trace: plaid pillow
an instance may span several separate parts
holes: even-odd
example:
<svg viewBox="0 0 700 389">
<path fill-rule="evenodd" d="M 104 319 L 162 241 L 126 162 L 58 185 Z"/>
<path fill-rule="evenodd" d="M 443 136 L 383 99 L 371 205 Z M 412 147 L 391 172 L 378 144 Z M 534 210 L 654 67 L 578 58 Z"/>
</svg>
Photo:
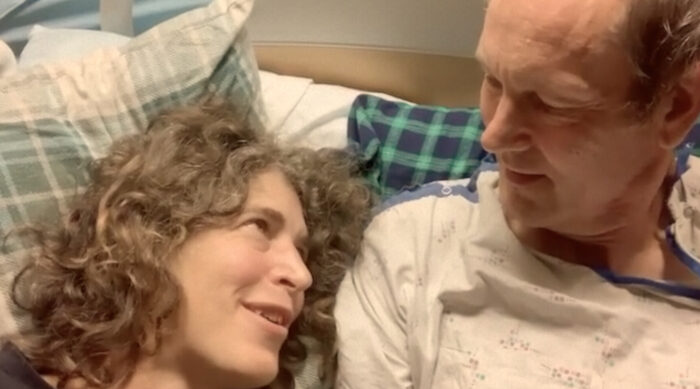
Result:
<svg viewBox="0 0 700 389">
<path fill-rule="evenodd" d="M 470 176 L 486 153 L 479 141 L 483 127 L 480 111 L 474 108 L 452 109 L 436 106 L 428 106 L 389 101 L 370 95 L 359 95 L 351 107 L 348 124 L 348 133 L 349 143 L 360 155 L 365 167 L 365 176 L 375 191 L 385 198 L 402 190 L 437 180 L 454 179 Z"/>
<path fill-rule="evenodd" d="M 484 128 L 479 108 L 452 109 L 436 106 L 425 106 L 389 101 L 370 95 L 361 95 L 353 102 L 348 123 L 348 142 L 361 157 L 365 169 L 364 173 L 371 186 L 384 199 L 400 191 L 434 181 L 469 177 L 487 154 L 479 140 Z M 691 154 L 700 157 L 700 120 L 677 151 L 678 155 Z"/>
<path fill-rule="evenodd" d="M 254 0 L 214 0 L 209 6 L 188 12 L 166 22 L 133 39 L 123 47 L 103 49 L 81 59 L 35 66 L 0 78 L 0 237 L 17 227 L 45 221 L 54 221 L 68 209 L 70 198 L 86 184 L 86 166 L 90 161 L 103 155 L 114 139 L 144 129 L 152 118 L 163 109 L 193 101 L 205 93 L 216 93 L 227 98 L 255 123 L 263 122 L 257 68 L 244 26 Z M 8 319 L 7 290 L 25 248 L 11 240 L 0 247 L 0 335 L 16 330 L 17 317 Z"/>
</svg>

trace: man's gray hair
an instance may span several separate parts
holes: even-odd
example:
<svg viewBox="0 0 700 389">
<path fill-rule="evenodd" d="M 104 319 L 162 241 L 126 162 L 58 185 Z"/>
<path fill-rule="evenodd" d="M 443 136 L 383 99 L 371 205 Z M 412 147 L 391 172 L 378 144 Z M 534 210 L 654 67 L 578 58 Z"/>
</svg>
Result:
<svg viewBox="0 0 700 389">
<path fill-rule="evenodd" d="M 697 65 L 700 58 L 700 0 L 629 0 L 628 14 L 622 32 L 630 52 L 631 60 L 636 69 L 636 78 L 631 93 L 631 98 L 640 114 L 645 114 L 655 107 L 661 94 L 669 90 L 675 84 L 690 70 Z"/>
</svg>

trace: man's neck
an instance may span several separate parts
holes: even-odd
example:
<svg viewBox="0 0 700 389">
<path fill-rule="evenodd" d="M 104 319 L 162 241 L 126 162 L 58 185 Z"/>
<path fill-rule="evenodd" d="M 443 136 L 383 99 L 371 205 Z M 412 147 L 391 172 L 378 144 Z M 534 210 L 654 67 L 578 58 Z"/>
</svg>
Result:
<svg viewBox="0 0 700 389">
<path fill-rule="evenodd" d="M 671 180 L 665 179 L 657 188 L 653 195 L 644 197 L 635 195 L 636 202 L 627 204 L 627 211 L 620 214 L 618 219 L 611 228 L 601 233 L 586 235 L 565 235 L 549 230 L 526 227 L 513 220 L 508 220 L 510 227 L 518 238 L 527 246 L 535 250 L 569 262 L 600 269 L 608 269 L 620 275 L 660 279 L 669 279 L 684 280 L 689 278 L 689 273 L 676 259 L 666 244 L 664 230 L 671 220 L 666 206 Z"/>
</svg>

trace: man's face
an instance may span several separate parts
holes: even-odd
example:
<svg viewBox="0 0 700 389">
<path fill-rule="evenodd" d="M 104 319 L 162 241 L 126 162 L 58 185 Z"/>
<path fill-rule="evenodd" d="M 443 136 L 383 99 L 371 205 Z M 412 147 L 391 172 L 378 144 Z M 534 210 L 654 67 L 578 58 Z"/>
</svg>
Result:
<svg viewBox="0 0 700 389">
<path fill-rule="evenodd" d="M 496 154 L 500 165 L 499 192 L 506 215 L 524 226 L 548 229 L 568 235 L 594 235 L 604 232 L 621 212 L 625 212 L 636 193 L 647 193 L 649 168 L 657 166 L 669 155 L 661 148 L 657 133 L 662 120 L 655 114 L 642 123 L 632 115 L 626 101 L 632 80 L 632 67 L 623 48 L 617 41 L 617 29 L 624 15 L 625 0 L 491 0 L 477 53 L 486 73 L 481 92 L 481 106 L 486 126 L 482 141 L 485 148 Z"/>
</svg>

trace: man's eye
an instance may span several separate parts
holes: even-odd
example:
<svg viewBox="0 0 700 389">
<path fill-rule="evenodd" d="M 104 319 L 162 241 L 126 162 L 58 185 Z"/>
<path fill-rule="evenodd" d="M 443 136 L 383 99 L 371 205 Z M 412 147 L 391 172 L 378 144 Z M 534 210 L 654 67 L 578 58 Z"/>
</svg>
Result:
<svg viewBox="0 0 700 389">
<path fill-rule="evenodd" d="M 549 112 L 556 110 L 554 107 L 546 103 L 540 99 L 539 98 L 534 101 L 534 103 L 535 107 L 542 111 Z"/>
<path fill-rule="evenodd" d="M 532 94 L 530 98 L 535 108 L 541 111 L 546 113 L 559 114 L 563 114 L 567 112 L 567 109 L 553 106 L 544 101 L 542 98 L 535 94 Z"/>
<path fill-rule="evenodd" d="M 501 89 L 502 87 L 502 83 L 492 76 L 488 75 L 486 75 L 485 78 L 486 84 L 495 89 Z"/>
</svg>

